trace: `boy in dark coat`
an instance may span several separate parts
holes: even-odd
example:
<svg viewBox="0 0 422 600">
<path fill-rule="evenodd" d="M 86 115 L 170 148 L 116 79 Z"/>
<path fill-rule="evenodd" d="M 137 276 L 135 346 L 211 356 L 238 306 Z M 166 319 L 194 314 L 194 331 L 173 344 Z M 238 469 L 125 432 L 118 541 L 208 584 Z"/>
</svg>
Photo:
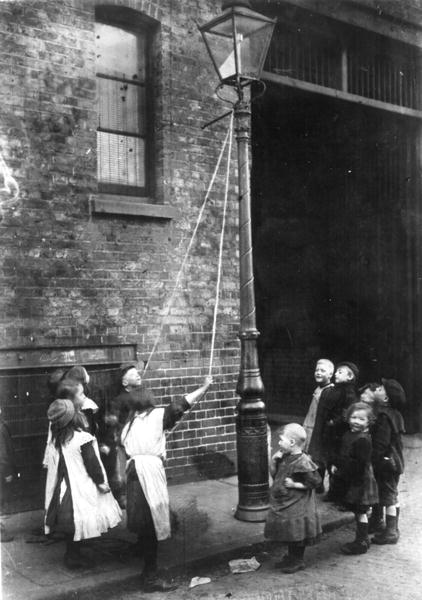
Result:
<svg viewBox="0 0 422 600">
<path fill-rule="evenodd" d="M 342 362 L 337 364 L 336 370 L 334 376 L 335 384 L 327 399 L 326 409 L 326 425 L 324 431 L 324 445 L 326 449 L 327 459 L 327 467 L 330 474 L 330 488 L 325 500 L 335 502 L 341 501 L 342 491 L 336 489 L 336 478 L 332 477 L 331 468 L 340 452 L 343 434 L 349 429 L 346 417 L 346 412 L 352 404 L 358 401 L 358 397 L 356 389 L 356 384 L 359 372 L 358 368 L 353 362 Z"/>
<path fill-rule="evenodd" d="M 142 384 L 142 379 L 137 363 L 127 363 L 120 366 L 121 384 L 121 391 L 112 401 L 101 422 L 98 434 L 101 456 L 108 478 L 112 492 L 122 508 L 126 508 L 126 479 L 125 474 L 126 458 L 120 442 L 120 434 L 129 417 L 134 404 L 155 407 L 155 402 L 151 391 Z"/>
<path fill-rule="evenodd" d="M 374 469 L 379 491 L 379 503 L 381 507 L 385 507 L 386 517 L 386 528 L 376 533 L 373 539 L 374 544 L 396 544 L 399 538 L 398 519 L 400 510 L 398 500 L 398 485 L 400 476 L 404 470 L 403 448 L 401 434 L 405 431 L 403 418 L 400 411 L 406 400 L 405 392 L 401 385 L 395 379 L 382 379 L 382 383 L 374 392 L 376 421 L 372 430 L 373 458 Z"/>
</svg>

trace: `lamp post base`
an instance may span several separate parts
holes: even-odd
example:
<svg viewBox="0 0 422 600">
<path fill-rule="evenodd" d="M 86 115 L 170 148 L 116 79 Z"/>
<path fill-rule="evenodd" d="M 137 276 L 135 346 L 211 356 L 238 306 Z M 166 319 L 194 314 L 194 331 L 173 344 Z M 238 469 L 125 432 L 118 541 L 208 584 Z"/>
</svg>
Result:
<svg viewBox="0 0 422 600">
<path fill-rule="evenodd" d="M 257 398 L 253 403 L 239 403 L 236 422 L 238 459 L 238 481 L 239 499 L 235 517 L 239 520 L 250 522 L 260 522 L 265 521 L 269 506 L 268 439 L 268 427 L 263 402 Z M 241 342 L 245 342 L 244 337 Z"/>
<path fill-rule="evenodd" d="M 241 506 L 239 504 L 234 515 L 236 519 L 247 522 L 265 522 L 268 512 L 269 506 L 265 506 L 257 508 L 253 507 Z"/>
</svg>

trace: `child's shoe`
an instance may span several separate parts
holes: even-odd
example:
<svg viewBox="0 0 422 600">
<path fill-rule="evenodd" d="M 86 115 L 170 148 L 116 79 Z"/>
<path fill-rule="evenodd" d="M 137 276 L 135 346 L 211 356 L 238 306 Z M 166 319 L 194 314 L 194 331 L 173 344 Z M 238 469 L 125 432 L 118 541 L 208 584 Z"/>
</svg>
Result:
<svg viewBox="0 0 422 600">
<path fill-rule="evenodd" d="M 368 523 L 362 522 L 356 522 L 356 537 L 354 541 L 345 544 L 340 548 L 342 553 L 348 555 L 356 555 L 365 554 L 368 550 L 370 546 L 370 541 L 368 535 Z"/>
<path fill-rule="evenodd" d="M 293 556 L 289 554 L 285 554 L 282 558 L 281 561 L 275 563 L 275 567 L 278 568 L 282 569 L 283 568 L 290 565 L 294 559 L 294 557 Z"/>
<path fill-rule="evenodd" d="M 157 592 L 168 592 L 173 591 L 177 589 L 177 585 L 170 583 L 164 579 L 158 576 L 150 577 L 144 579 L 143 584 L 143 591 L 148 593 Z"/>
<path fill-rule="evenodd" d="M 399 539 L 399 533 L 397 527 L 397 517 L 393 515 L 386 515 L 386 528 L 381 532 L 373 537 L 372 540 L 373 543 L 378 545 L 391 544 L 396 544 Z"/>
<path fill-rule="evenodd" d="M 371 517 L 369 520 L 368 527 L 368 532 L 371 534 L 376 533 L 374 534 L 379 534 L 385 529 L 385 525 L 383 519 L 376 519 Z"/>
<path fill-rule="evenodd" d="M 80 569 L 88 569 L 93 567 L 95 563 L 91 558 L 82 555 L 80 549 L 80 542 L 67 542 L 66 547 L 66 551 L 64 557 L 64 563 L 67 568 L 71 570 Z"/>
<path fill-rule="evenodd" d="M 377 504 L 372 507 L 372 511 L 368 523 L 368 533 L 380 533 L 385 527 L 383 516 L 383 507 Z"/>
<path fill-rule="evenodd" d="M 165 592 L 173 591 L 177 588 L 177 584 L 172 584 L 161 578 L 155 570 L 144 569 L 141 577 L 142 581 L 142 588 L 144 592 L 150 593 L 158 591 Z"/>
<path fill-rule="evenodd" d="M 388 531 L 387 528 L 377 534 L 372 538 L 372 542 L 377 545 L 392 544 L 396 544 L 399 539 L 399 533 L 396 531 Z"/>
<path fill-rule="evenodd" d="M 342 553 L 346 555 L 358 555 L 367 553 L 370 544 L 369 540 L 354 540 L 353 542 L 347 543 L 340 548 Z"/>
<path fill-rule="evenodd" d="M 280 569 L 281 572 L 287 574 L 292 574 L 300 570 L 306 569 L 305 568 L 305 564 L 303 560 L 303 559 L 298 558 L 294 557 L 289 557 L 291 558 L 285 566 L 281 566 Z"/>
</svg>

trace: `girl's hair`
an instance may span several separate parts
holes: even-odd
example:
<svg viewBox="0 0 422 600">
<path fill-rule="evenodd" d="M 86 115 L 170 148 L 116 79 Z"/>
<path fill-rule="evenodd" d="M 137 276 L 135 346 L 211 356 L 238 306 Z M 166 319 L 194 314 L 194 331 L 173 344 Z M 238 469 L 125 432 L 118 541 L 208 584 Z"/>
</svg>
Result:
<svg viewBox="0 0 422 600">
<path fill-rule="evenodd" d="M 66 378 L 59 382 L 55 395 L 56 399 L 67 399 L 73 401 L 75 400 L 75 397 L 78 391 L 79 382 Z"/>
<path fill-rule="evenodd" d="M 78 411 L 76 411 L 72 419 L 64 428 L 60 428 L 55 424 L 51 423 L 51 430 L 52 440 L 57 449 L 71 440 L 76 430 L 85 430 L 84 416 Z"/>
<path fill-rule="evenodd" d="M 355 402 L 347 409 L 346 416 L 346 420 L 348 421 L 352 414 L 358 411 L 362 411 L 366 412 L 368 419 L 369 426 L 375 422 L 376 418 L 372 409 L 369 405 L 363 402 Z"/>
<path fill-rule="evenodd" d="M 83 366 L 79 365 L 75 365 L 66 372 L 66 376 L 65 377 L 66 379 L 70 379 L 78 382 L 85 386 L 87 383 L 87 372 L 85 368 Z"/>
</svg>

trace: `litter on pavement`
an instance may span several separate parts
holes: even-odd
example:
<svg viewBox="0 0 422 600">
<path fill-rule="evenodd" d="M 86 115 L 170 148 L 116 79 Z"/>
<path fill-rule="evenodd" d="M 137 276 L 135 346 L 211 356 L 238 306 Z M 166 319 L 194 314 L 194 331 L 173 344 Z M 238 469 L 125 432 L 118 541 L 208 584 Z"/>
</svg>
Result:
<svg viewBox="0 0 422 600">
<path fill-rule="evenodd" d="M 193 577 L 190 583 L 189 588 L 192 588 L 197 586 L 200 585 L 206 584 L 211 582 L 211 579 L 208 577 Z"/>
<path fill-rule="evenodd" d="M 261 566 L 259 562 L 256 559 L 254 555 L 251 559 L 235 559 L 229 561 L 229 566 L 232 573 L 236 574 L 248 572 L 255 571 Z"/>
</svg>

